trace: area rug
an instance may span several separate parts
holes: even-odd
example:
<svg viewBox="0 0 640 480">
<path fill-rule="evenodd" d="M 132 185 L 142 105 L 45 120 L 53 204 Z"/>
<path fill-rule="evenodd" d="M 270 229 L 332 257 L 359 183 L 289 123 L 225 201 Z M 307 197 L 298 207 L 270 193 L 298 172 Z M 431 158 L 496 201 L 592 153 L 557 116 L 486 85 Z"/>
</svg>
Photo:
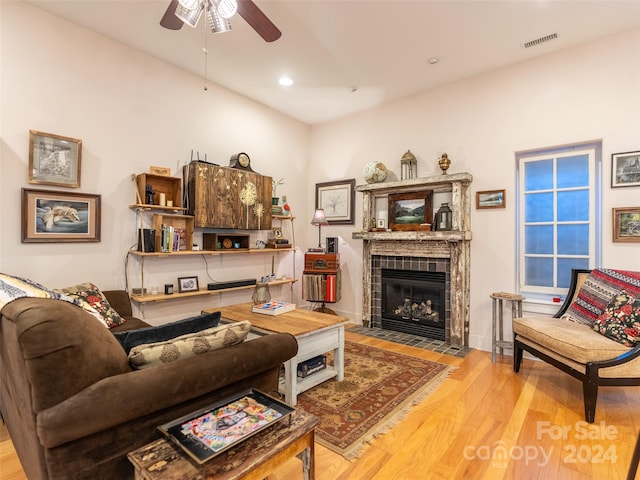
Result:
<svg viewBox="0 0 640 480">
<path fill-rule="evenodd" d="M 316 441 L 348 459 L 357 458 L 365 444 L 375 437 L 386 432 L 407 414 L 411 407 L 433 392 L 455 367 L 352 342 L 345 341 L 345 379 L 341 382 L 332 379 L 313 388 L 298 396 L 298 407 L 321 418 L 316 431 Z"/>
</svg>

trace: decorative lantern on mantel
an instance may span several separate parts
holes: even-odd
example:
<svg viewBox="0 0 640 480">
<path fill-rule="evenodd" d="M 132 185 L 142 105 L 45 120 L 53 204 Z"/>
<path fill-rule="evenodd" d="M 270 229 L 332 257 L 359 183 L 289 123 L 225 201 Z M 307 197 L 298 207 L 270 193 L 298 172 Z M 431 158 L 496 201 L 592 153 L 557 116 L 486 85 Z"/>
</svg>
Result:
<svg viewBox="0 0 640 480">
<path fill-rule="evenodd" d="M 401 180 L 405 180 L 410 179 L 417 178 L 417 160 L 414 154 L 407 150 L 407 152 L 402 156 L 401 161 Z"/>
<path fill-rule="evenodd" d="M 442 203 L 440 207 L 435 216 L 436 230 L 441 231 L 448 231 L 452 230 L 452 211 L 450 208 L 448 203 Z"/>
</svg>

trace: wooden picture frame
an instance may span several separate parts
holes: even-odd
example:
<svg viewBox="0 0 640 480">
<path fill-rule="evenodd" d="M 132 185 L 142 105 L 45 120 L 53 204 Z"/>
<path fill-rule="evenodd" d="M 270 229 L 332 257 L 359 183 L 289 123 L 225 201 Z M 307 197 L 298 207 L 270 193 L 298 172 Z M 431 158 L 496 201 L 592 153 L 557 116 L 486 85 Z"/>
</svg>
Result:
<svg viewBox="0 0 640 480">
<path fill-rule="evenodd" d="M 22 188 L 22 214 L 21 219 L 22 243 L 55 242 L 99 242 L 101 230 L 101 195 L 54 191 L 28 189 Z"/>
<path fill-rule="evenodd" d="M 407 231 L 430 230 L 433 217 L 433 190 L 426 190 L 426 191 L 407 193 L 389 194 L 388 199 L 388 220 L 389 228 L 393 231 Z"/>
<path fill-rule="evenodd" d="M 631 207 L 613 208 L 612 211 L 613 233 L 613 242 L 636 242 L 640 243 L 640 206 L 636 207 Z"/>
<path fill-rule="evenodd" d="M 29 183 L 36 184 L 78 188 L 81 182 L 81 172 L 82 140 L 34 130 L 30 130 L 29 143 Z"/>
<path fill-rule="evenodd" d="M 355 194 L 355 179 L 319 183 L 316 184 L 315 209 L 324 209 L 325 217 L 330 225 L 335 225 L 340 224 L 347 225 L 351 225 L 355 224 L 354 214 Z"/>
<path fill-rule="evenodd" d="M 178 277 L 178 287 L 179 293 L 195 292 L 199 291 L 199 284 L 197 276 L 192 276 L 188 277 Z"/>
<path fill-rule="evenodd" d="M 506 192 L 504 188 L 500 190 L 496 190 L 480 191 L 476 192 L 476 209 L 506 208 Z"/>
<path fill-rule="evenodd" d="M 640 186 L 640 150 L 639 150 L 629 152 L 619 153 L 612 153 L 611 188 Z"/>
</svg>

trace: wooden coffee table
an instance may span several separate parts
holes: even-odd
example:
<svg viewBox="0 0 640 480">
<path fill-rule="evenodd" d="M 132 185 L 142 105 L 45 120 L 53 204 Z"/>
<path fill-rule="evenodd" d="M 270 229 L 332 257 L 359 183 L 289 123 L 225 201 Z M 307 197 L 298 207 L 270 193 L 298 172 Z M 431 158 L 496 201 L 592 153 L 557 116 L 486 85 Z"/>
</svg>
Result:
<svg viewBox="0 0 640 480">
<path fill-rule="evenodd" d="M 166 439 L 162 438 L 129 453 L 128 458 L 134 467 L 135 480 L 200 480 L 213 477 L 217 480 L 263 480 L 279 466 L 294 456 L 298 456 L 302 461 L 305 480 L 315 479 L 314 454 L 314 429 L 320 419 L 303 411 L 298 410 L 291 414 L 291 423 L 285 419 L 252 436 L 200 466 L 192 461 L 182 449 Z"/>
<path fill-rule="evenodd" d="M 221 311 L 222 320 L 238 321 L 249 320 L 252 325 L 252 331 L 261 335 L 273 333 L 289 333 L 295 336 L 298 343 L 298 354 L 285 363 L 285 376 L 281 391 L 285 396 L 285 402 L 291 406 L 295 406 L 297 402 L 297 395 L 331 378 L 335 378 L 339 381 L 344 380 L 344 325 L 348 323 L 348 318 L 307 310 L 299 309 L 276 316 L 255 313 L 251 311 L 253 304 L 247 303 L 211 309 L 204 311 L 209 312 Z M 304 378 L 297 377 L 297 365 L 304 361 L 333 351 L 333 365 L 312 374 Z"/>
</svg>

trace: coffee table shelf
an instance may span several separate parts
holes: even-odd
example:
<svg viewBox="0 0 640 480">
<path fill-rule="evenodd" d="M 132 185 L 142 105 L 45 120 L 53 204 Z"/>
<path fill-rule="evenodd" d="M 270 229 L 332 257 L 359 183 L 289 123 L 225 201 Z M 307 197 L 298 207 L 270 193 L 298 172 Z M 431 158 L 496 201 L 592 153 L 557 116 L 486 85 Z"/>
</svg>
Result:
<svg viewBox="0 0 640 480">
<path fill-rule="evenodd" d="M 281 382 L 280 388 L 285 397 L 285 402 L 291 406 L 295 406 L 297 402 L 297 395 L 319 384 L 332 378 L 342 381 L 344 377 L 344 325 L 348 323 L 348 318 L 307 310 L 299 309 L 276 316 L 271 316 L 251 312 L 252 303 L 247 303 L 213 309 L 209 311 L 221 311 L 221 321 L 236 321 L 249 320 L 252 325 L 252 332 L 261 335 L 276 333 L 289 333 L 295 336 L 298 343 L 298 353 L 284 364 L 284 378 Z M 312 374 L 304 378 L 297 377 L 297 364 L 328 352 L 333 352 L 333 365 Z"/>
</svg>

